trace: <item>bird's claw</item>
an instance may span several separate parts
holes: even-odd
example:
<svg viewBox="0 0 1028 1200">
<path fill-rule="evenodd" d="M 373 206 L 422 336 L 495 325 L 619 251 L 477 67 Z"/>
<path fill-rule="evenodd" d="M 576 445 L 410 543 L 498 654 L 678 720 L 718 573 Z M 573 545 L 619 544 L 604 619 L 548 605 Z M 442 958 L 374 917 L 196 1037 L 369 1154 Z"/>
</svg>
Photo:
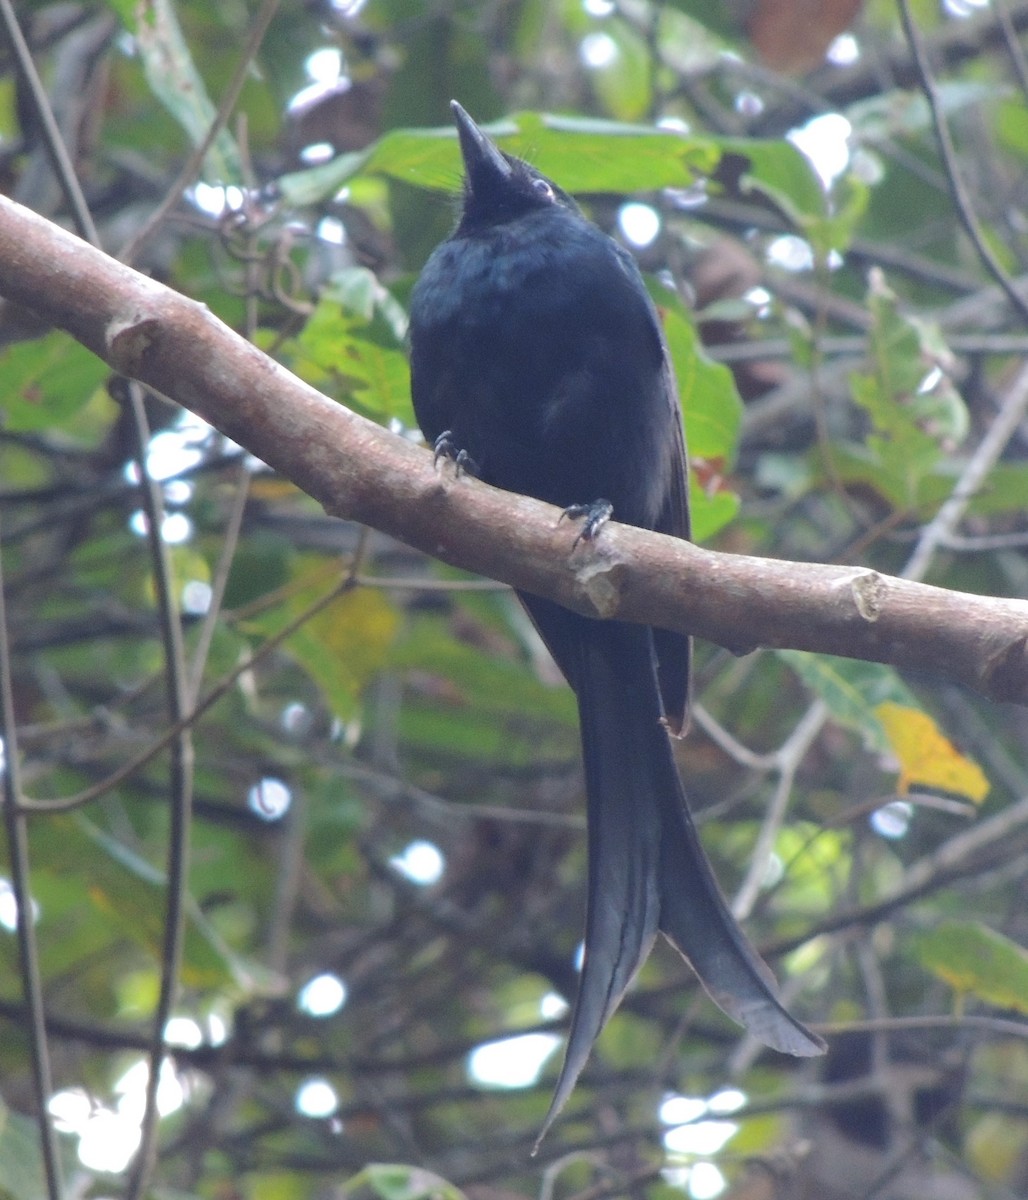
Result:
<svg viewBox="0 0 1028 1200">
<path fill-rule="evenodd" d="M 598 499 L 591 502 L 570 505 L 563 510 L 560 519 L 583 519 L 583 524 L 572 545 L 573 551 L 581 541 L 593 541 L 613 514 L 613 505 L 607 499 Z"/>
<path fill-rule="evenodd" d="M 453 438 L 452 430 L 446 430 L 437 437 L 433 445 L 434 453 L 434 462 L 436 466 L 441 458 L 446 458 L 454 463 L 456 477 L 464 473 L 474 476 L 478 476 L 478 465 L 465 449 L 459 448 Z"/>
</svg>

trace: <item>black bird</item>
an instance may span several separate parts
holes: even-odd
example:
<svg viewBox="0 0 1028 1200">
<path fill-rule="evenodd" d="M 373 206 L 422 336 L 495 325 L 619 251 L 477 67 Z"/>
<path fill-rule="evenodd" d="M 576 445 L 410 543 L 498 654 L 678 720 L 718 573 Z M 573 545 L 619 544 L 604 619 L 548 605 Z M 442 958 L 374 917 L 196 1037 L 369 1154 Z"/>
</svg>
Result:
<svg viewBox="0 0 1028 1200">
<path fill-rule="evenodd" d="M 410 298 L 410 333 L 413 403 L 421 429 L 437 450 L 489 484 L 550 502 L 585 520 L 583 536 L 595 536 L 606 517 L 682 538 L 689 537 L 686 454 L 676 387 L 659 319 L 631 255 L 584 217 L 569 195 L 522 160 L 500 152 L 456 101 L 452 103 L 465 168 L 462 211 L 455 232 L 430 255 Z M 765 1044 L 796 1056 L 820 1054 L 825 1044 L 790 1015 L 776 997 L 774 979 L 731 915 L 698 839 L 674 761 L 668 732 L 681 733 L 688 713 L 689 638 L 658 629 L 581 617 L 539 596 L 520 594 L 521 600 L 577 697 L 587 790 L 589 870 L 584 959 L 566 1053 L 541 1138 L 569 1096 L 593 1045 L 646 956 L 658 930 L 683 954 L 716 1004 Z"/>
</svg>

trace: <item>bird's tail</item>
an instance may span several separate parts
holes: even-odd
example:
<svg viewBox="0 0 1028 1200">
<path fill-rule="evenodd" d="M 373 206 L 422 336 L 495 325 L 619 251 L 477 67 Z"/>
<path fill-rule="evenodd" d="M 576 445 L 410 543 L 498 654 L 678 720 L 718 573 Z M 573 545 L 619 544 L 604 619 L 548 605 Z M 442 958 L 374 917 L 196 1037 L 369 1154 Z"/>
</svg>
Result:
<svg viewBox="0 0 1028 1200">
<path fill-rule="evenodd" d="M 789 1014 L 778 1000 L 773 975 L 748 941 L 728 908 L 701 845 L 689 811 L 661 713 L 649 630 L 613 622 L 586 622 L 581 632 L 571 673 L 578 698 L 587 787 L 589 871 L 584 959 L 565 1057 L 540 1140 L 568 1098 L 596 1039 L 647 955 L 658 929 L 683 954 L 717 1005 L 762 1042 L 785 1053 L 804 1057 L 823 1053 L 824 1043 Z"/>
</svg>

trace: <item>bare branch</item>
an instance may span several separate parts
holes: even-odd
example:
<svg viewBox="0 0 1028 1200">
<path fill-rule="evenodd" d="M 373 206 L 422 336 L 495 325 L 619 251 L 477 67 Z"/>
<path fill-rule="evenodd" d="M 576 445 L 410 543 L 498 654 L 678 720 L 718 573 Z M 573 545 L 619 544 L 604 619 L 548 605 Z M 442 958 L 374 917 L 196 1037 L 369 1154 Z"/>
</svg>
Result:
<svg viewBox="0 0 1028 1200">
<path fill-rule="evenodd" d="M 763 645 L 819 651 L 924 670 L 961 683 L 994 699 L 1028 704 L 1028 602 L 958 593 L 894 578 L 864 568 L 788 562 L 715 552 L 613 522 L 596 542 L 570 550 L 576 531 L 558 522 L 554 507 L 433 468 L 431 455 L 323 397 L 228 329 L 202 306 L 136 273 L 26 209 L 0 197 L 0 293 L 65 329 L 116 369 L 176 399 L 287 477 L 336 515 L 372 526 L 453 564 L 551 598 L 584 615 L 630 620 L 691 632 L 742 654 Z"/>
</svg>

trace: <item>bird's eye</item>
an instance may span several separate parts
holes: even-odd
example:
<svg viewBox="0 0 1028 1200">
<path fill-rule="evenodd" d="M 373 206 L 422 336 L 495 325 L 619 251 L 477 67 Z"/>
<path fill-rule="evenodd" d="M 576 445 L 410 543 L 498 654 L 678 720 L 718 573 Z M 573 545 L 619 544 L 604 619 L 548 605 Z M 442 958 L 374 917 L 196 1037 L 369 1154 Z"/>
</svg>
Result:
<svg viewBox="0 0 1028 1200">
<path fill-rule="evenodd" d="M 546 179 L 540 178 L 534 178 L 532 182 L 533 189 L 543 198 L 550 200 L 555 200 L 556 198 L 554 190 L 552 186 Z"/>
</svg>

